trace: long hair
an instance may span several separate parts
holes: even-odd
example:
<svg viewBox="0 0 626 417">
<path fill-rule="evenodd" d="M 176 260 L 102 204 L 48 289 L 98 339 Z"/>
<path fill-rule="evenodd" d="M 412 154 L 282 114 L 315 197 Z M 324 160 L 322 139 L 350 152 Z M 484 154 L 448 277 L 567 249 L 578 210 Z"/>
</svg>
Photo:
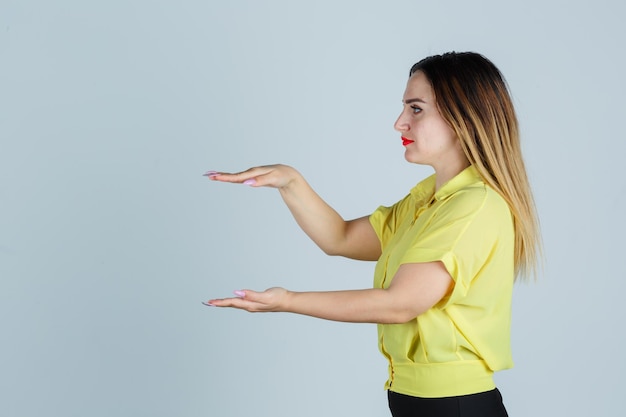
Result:
<svg viewBox="0 0 626 417">
<path fill-rule="evenodd" d="M 451 52 L 441 55 L 430 56 L 416 63 L 410 70 L 410 76 L 420 70 L 431 83 L 438 108 L 442 116 L 455 132 L 467 157 L 486 183 L 502 196 L 508 204 L 513 216 L 515 235 L 515 250 L 514 261 L 516 277 L 521 276 L 536 275 L 536 268 L 541 252 L 541 241 L 537 214 L 521 151 L 517 118 L 506 82 L 494 64 L 482 55 L 472 52 Z"/>
</svg>

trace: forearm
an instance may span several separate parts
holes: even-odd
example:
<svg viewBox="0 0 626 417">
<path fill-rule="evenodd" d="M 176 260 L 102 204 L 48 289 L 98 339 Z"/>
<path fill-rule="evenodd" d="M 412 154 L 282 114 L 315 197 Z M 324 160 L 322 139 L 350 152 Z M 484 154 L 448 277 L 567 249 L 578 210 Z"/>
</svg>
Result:
<svg viewBox="0 0 626 417">
<path fill-rule="evenodd" d="M 359 323 L 377 323 L 384 324 L 403 323 L 413 319 L 411 312 L 399 307 L 389 291 L 384 289 L 365 289 L 358 290 L 323 292 L 288 292 L 283 306 L 279 307 L 279 311 L 294 313 L 335 321 Z"/>
<path fill-rule="evenodd" d="M 346 221 L 315 192 L 301 175 L 298 174 L 291 182 L 288 186 L 279 189 L 281 196 L 298 224 L 305 233 L 326 253 L 332 255 L 342 255 L 342 244 L 345 238 Z"/>
<path fill-rule="evenodd" d="M 270 187 L 277 188 L 296 221 L 306 234 L 326 253 L 330 255 L 339 255 L 355 259 L 366 260 L 377 260 L 380 255 L 380 242 L 367 217 L 363 217 L 346 221 L 313 190 L 298 171 L 289 166 L 279 164 L 251 168 L 243 172 L 232 174 L 210 171 L 206 174 L 211 180 L 216 181 L 246 184 L 256 187 Z"/>
<path fill-rule="evenodd" d="M 438 261 L 425 263 L 411 263 L 401 265 L 388 288 L 323 292 L 294 292 L 278 287 L 270 288 L 262 292 L 247 290 L 239 290 L 235 292 L 237 297 L 210 300 L 204 304 L 217 307 L 231 307 L 253 312 L 286 312 L 300 314 L 329 320 L 347 322 L 393 324 L 408 322 L 431 308 L 452 291 L 454 282 L 442 263 Z"/>
</svg>

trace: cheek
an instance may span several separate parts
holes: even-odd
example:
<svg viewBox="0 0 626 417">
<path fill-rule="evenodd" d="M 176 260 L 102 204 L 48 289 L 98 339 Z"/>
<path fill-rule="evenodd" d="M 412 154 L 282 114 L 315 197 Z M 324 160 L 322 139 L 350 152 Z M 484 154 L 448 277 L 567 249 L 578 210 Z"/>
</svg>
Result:
<svg viewBox="0 0 626 417">
<path fill-rule="evenodd" d="M 458 144 L 458 140 L 453 130 L 441 119 L 433 128 L 436 133 L 439 140 L 443 147 L 454 146 Z"/>
<path fill-rule="evenodd" d="M 428 123 L 424 123 L 416 127 L 416 136 L 433 148 L 438 148 L 445 145 L 444 144 L 449 141 L 450 136 L 445 128 L 440 123 L 434 122 L 430 122 Z"/>
</svg>

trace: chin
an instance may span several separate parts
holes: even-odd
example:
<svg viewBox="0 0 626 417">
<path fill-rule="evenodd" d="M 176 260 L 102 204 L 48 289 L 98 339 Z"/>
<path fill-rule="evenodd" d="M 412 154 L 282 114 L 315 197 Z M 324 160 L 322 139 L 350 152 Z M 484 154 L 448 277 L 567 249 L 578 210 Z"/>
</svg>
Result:
<svg viewBox="0 0 626 417">
<path fill-rule="evenodd" d="M 419 156 L 412 152 L 407 149 L 405 152 L 404 157 L 407 162 L 417 164 L 424 165 L 425 163 Z"/>
</svg>

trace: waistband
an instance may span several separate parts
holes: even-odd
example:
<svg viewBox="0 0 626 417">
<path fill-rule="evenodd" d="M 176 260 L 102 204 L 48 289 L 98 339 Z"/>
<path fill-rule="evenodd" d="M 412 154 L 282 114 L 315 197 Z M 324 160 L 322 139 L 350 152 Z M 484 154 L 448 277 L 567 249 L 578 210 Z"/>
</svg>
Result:
<svg viewBox="0 0 626 417">
<path fill-rule="evenodd" d="M 420 363 L 394 363 L 390 368 L 390 377 L 386 384 L 385 388 L 397 393 L 419 397 L 430 398 L 444 397 L 465 395 L 488 391 L 495 389 L 495 384 L 493 380 L 493 373 L 482 360 L 422 364 Z"/>
</svg>

